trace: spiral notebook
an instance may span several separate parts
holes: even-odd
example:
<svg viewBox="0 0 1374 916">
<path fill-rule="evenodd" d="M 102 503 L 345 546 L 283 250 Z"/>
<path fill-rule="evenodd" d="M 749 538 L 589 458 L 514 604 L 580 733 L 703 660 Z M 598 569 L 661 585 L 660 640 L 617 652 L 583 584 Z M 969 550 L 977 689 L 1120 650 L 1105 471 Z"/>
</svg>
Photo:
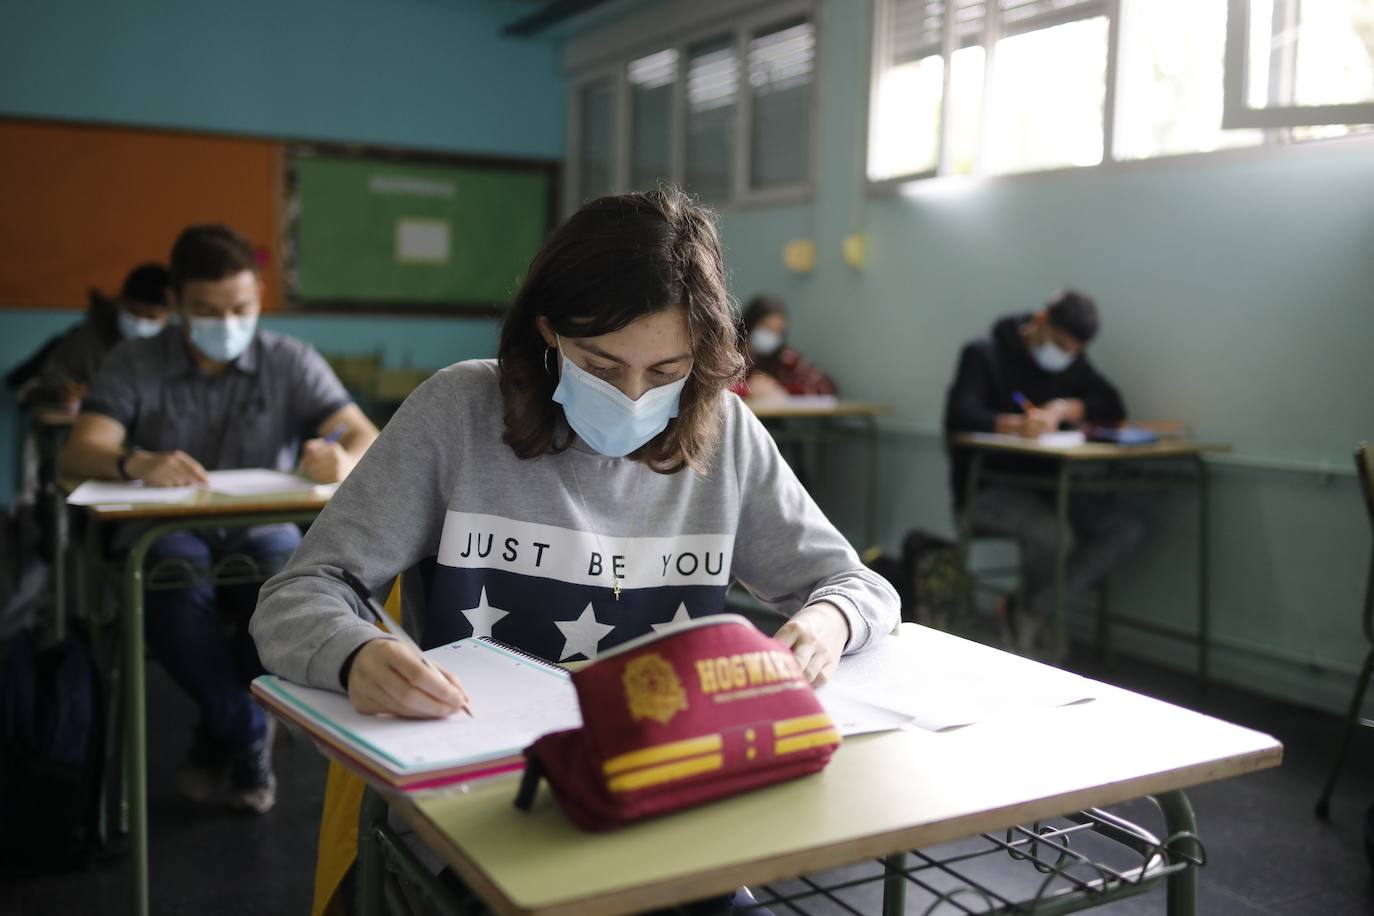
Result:
<svg viewBox="0 0 1374 916">
<path fill-rule="evenodd" d="M 568 671 L 486 637 L 470 638 L 425 651 L 425 658 L 459 676 L 472 701 L 474 716 L 456 715 L 440 720 L 417 720 L 359 714 L 342 693 L 301 686 L 270 675 L 257 678 L 251 687 L 255 698 L 271 713 L 304 729 L 341 762 L 381 787 L 409 791 L 438 787 L 522 768 L 522 750 L 543 734 L 579 727 L 582 723 L 577 698 Z"/>
</svg>

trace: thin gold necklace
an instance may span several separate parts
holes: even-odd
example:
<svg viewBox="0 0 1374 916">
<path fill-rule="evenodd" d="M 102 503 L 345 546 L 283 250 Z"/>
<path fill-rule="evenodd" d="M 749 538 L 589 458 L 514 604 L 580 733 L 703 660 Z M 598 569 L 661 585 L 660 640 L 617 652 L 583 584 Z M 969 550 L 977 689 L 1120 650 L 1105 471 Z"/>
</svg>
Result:
<svg viewBox="0 0 1374 916">
<path fill-rule="evenodd" d="M 581 488 L 575 465 L 576 457 L 571 454 L 569 464 L 586 522 L 603 557 L 603 563 L 609 566 L 612 578 L 614 600 L 618 601 L 620 597 L 620 578 L 616 572 L 613 558 L 609 556 L 602 543 Z M 641 461 L 636 477 L 635 490 L 632 503 L 637 504 L 643 476 L 644 467 Z M 637 524 L 642 515 L 642 507 L 636 518 L 633 530 L 637 530 Z M 630 558 L 627 551 L 625 558 L 628 567 Z"/>
</svg>

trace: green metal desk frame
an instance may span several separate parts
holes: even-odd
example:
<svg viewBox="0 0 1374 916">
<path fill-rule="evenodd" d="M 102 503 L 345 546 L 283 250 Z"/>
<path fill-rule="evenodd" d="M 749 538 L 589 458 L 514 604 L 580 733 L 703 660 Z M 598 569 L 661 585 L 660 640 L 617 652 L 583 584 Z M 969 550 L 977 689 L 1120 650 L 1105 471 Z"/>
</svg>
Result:
<svg viewBox="0 0 1374 916">
<path fill-rule="evenodd" d="M 817 470 L 822 467 L 821 446 L 836 442 L 848 441 L 856 435 L 865 449 L 864 524 L 865 548 L 878 542 L 878 497 L 877 490 L 879 455 L 879 430 L 877 413 L 858 413 L 830 415 L 799 413 L 794 415 L 764 415 L 759 418 L 779 445 L 796 444 L 800 446 L 807 466 L 814 476 L 821 477 Z M 855 421 L 851 423 L 839 422 L 846 420 Z"/>
<path fill-rule="evenodd" d="M 1097 625 L 1097 646 L 1099 653 L 1107 653 L 1109 646 L 1109 628 L 1112 623 L 1170 638 L 1197 642 L 1197 678 L 1205 686 L 1208 681 L 1208 647 L 1210 638 L 1209 561 L 1208 466 L 1202 454 L 1128 457 L 1098 460 L 1058 458 L 1055 477 L 984 471 L 983 466 L 986 451 L 971 446 L 970 466 L 966 487 L 965 505 L 970 507 L 981 482 L 992 481 L 1053 491 L 1056 524 L 1053 619 L 1061 625 L 1067 596 L 1065 588 L 1070 532 L 1068 509 L 1071 489 L 1093 492 L 1170 489 L 1180 485 L 1193 485 L 1197 495 L 1197 630 L 1193 632 L 1147 621 L 1120 619 L 1111 621 L 1104 601 L 1099 603 Z M 1171 461 L 1189 463 L 1195 468 L 1192 475 L 1150 475 L 1138 478 L 1108 477 L 1075 481 L 1073 471 L 1076 467 L 1099 466 L 1104 460 L 1114 464 Z M 971 512 L 964 511 L 959 521 L 959 549 L 966 569 L 969 547 L 973 536 Z M 1050 456 L 1042 456 L 1046 460 L 1056 460 Z"/>
<path fill-rule="evenodd" d="M 122 609 L 122 715 L 124 762 L 121 820 L 129 831 L 130 911 L 135 916 L 148 916 L 150 897 L 147 794 L 147 742 L 144 645 L 143 640 L 145 587 L 160 589 L 186 587 L 189 567 L 182 561 L 145 570 L 148 551 L 156 540 L 173 532 L 209 528 L 237 528 L 284 523 L 304 523 L 314 520 L 320 508 L 304 510 L 265 510 L 231 514 L 191 515 L 156 521 L 138 536 L 121 562 L 116 565 Z M 246 557 L 230 556 L 206 573 L 205 580 L 217 585 L 238 584 L 263 579 Z M 105 567 L 99 518 L 92 514 L 87 532 L 83 581 L 100 580 Z M 107 612 L 96 615 L 96 621 L 111 622 L 116 614 Z M 107 590 L 98 586 L 99 596 Z M 125 520 L 111 519 L 117 525 Z"/>
<path fill-rule="evenodd" d="M 917 850 L 895 853 L 877 861 L 867 874 L 841 881 L 821 876 L 751 886 L 759 908 L 774 907 L 776 912 L 806 913 L 805 901 L 824 901 L 852 913 L 861 912 L 837 895 L 863 885 L 882 882 L 882 916 L 905 916 L 908 891 L 916 888 L 928 902 L 924 913 L 934 913 L 946 902 L 965 913 L 1052 916 L 1085 910 L 1142 894 L 1166 881 L 1166 912 L 1171 916 L 1195 916 L 1197 909 L 1197 871 L 1207 860 L 1191 806 L 1182 790 L 1151 796 L 1164 818 L 1164 838 L 1107 812 L 1093 808 L 1047 822 L 1008 828 L 1002 836 L 982 833 L 983 849 L 939 856 Z M 472 893 L 461 895 L 426 868 L 387 823 L 387 800 L 368 788 L 360 810 L 355 910 L 358 916 L 468 916 L 491 911 Z M 1038 876 L 1034 896 L 1017 900 L 960 870 L 963 865 L 1003 854 L 1016 865 L 1033 868 Z M 1138 858 L 1139 864 L 1128 868 L 1096 862 L 1073 848 L 1074 839 L 1087 830 Z"/>
</svg>

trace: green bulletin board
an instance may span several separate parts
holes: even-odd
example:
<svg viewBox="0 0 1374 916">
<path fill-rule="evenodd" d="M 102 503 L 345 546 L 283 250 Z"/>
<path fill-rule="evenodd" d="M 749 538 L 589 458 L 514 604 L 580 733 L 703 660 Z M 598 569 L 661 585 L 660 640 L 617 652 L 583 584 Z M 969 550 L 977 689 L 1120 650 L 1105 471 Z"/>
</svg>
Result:
<svg viewBox="0 0 1374 916">
<path fill-rule="evenodd" d="M 552 173 L 551 168 L 468 166 L 318 155 L 293 157 L 294 269 L 293 298 L 307 305 L 330 304 L 493 307 L 507 304 L 549 228 Z"/>
</svg>

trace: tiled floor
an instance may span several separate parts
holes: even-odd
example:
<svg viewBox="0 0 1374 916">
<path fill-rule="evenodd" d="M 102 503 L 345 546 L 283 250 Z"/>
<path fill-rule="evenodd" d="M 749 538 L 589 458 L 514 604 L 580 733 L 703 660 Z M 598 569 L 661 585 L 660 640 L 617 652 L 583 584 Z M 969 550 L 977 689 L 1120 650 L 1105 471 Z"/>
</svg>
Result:
<svg viewBox="0 0 1374 916">
<path fill-rule="evenodd" d="M 1112 672 L 1082 671 L 1273 734 L 1287 745 L 1283 767 L 1190 791 L 1210 860 L 1201 873 L 1201 913 L 1211 916 L 1354 916 L 1374 914 L 1374 882 L 1361 845 L 1360 816 L 1374 798 L 1374 731 L 1358 735 L 1327 824 L 1314 819 L 1312 809 L 1340 730 L 1336 719 L 1220 686 L 1200 694 L 1189 680 L 1157 668 L 1123 660 Z M 265 817 L 200 812 L 176 797 L 172 778 L 188 737 L 193 710 L 155 666 L 150 672 L 149 721 L 154 738 L 150 750 L 151 850 L 154 913 L 204 916 L 309 913 L 315 843 L 325 767 L 313 747 L 300 741 L 278 741 L 279 805 Z M 76 872 L 21 879 L 0 877 L 0 916 L 112 916 L 127 911 L 123 861 L 116 859 Z M 1096 911 L 1120 916 L 1164 912 L 1163 891 L 1159 890 Z M 863 912 L 877 912 L 875 890 L 854 896 Z M 1143 804 L 1122 811 L 1147 823 L 1152 814 Z M 946 903 L 933 914 L 965 912 Z M 908 913 L 926 912 L 913 896 Z M 965 899 L 970 911 L 978 912 L 977 902 Z"/>
</svg>

